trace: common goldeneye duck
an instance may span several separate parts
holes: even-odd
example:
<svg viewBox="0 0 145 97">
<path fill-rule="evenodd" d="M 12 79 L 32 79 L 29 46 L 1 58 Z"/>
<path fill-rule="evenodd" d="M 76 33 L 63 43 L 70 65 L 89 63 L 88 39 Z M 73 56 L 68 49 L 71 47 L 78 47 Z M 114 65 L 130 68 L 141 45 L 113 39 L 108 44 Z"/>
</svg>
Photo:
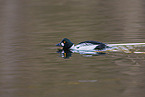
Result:
<svg viewBox="0 0 145 97">
<path fill-rule="evenodd" d="M 85 41 L 81 42 L 75 46 L 74 45 L 69 39 L 65 38 L 61 41 L 61 42 L 56 45 L 56 46 L 60 46 L 63 47 L 64 50 L 70 50 L 68 49 L 77 50 L 101 50 L 107 47 L 106 46 L 104 43 L 103 43 L 96 41 Z"/>
</svg>

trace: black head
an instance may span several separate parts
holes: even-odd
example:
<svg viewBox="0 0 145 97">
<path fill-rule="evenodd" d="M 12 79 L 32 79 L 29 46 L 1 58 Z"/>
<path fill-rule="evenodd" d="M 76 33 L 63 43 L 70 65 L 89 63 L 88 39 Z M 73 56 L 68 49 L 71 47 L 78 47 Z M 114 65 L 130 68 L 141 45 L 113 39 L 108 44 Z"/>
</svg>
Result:
<svg viewBox="0 0 145 97">
<path fill-rule="evenodd" d="M 61 42 L 56 45 L 56 46 L 60 46 L 63 47 L 64 50 L 68 50 L 70 48 L 72 48 L 70 47 L 74 44 L 69 40 L 70 39 L 64 38 Z"/>
</svg>

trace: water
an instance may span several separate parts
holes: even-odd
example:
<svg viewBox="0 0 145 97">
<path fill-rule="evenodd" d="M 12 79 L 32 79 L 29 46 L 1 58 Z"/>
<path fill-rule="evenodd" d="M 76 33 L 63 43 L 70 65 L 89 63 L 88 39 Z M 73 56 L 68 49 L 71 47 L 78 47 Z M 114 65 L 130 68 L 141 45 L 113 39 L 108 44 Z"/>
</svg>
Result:
<svg viewBox="0 0 145 97">
<path fill-rule="evenodd" d="M 65 37 L 70 39 L 74 43 L 76 44 L 82 41 L 89 40 L 94 40 L 106 43 L 115 43 L 138 42 L 145 42 L 145 25 L 144 0 L 123 0 L 119 1 L 113 0 L 106 1 L 100 0 L 52 0 L 31 0 L 27 1 L 23 0 L 1 0 L 0 3 L 0 64 L 0 97 L 138 97 L 136 96 L 144 97 L 145 85 L 145 80 L 144 76 L 145 72 L 145 54 L 112 53 L 99 56 L 88 57 L 75 53 L 68 59 L 64 59 L 56 53 L 57 49 L 56 44 Z"/>
</svg>

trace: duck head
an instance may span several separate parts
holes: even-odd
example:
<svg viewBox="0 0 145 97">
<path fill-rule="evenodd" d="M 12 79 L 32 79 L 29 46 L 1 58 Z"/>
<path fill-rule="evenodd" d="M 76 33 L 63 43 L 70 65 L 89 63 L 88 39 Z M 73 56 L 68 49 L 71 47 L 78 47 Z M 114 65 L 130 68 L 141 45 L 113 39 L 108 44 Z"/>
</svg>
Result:
<svg viewBox="0 0 145 97">
<path fill-rule="evenodd" d="M 70 49 L 73 45 L 73 44 L 69 39 L 65 38 L 59 43 L 55 45 L 58 46 L 64 47 L 62 48 L 65 50 L 66 50 Z"/>
</svg>

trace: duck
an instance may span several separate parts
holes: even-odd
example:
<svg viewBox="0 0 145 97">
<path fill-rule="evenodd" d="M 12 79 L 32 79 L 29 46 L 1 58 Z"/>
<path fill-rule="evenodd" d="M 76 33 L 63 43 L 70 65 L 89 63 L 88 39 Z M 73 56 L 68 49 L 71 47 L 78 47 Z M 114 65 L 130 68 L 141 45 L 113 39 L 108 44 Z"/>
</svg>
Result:
<svg viewBox="0 0 145 97">
<path fill-rule="evenodd" d="M 81 42 L 76 45 L 73 45 L 75 44 L 71 42 L 68 38 L 66 38 L 62 39 L 63 40 L 59 43 L 55 45 L 58 46 L 59 46 L 63 48 L 63 50 L 102 50 L 106 48 L 107 47 L 105 43 L 100 42 L 96 41 L 85 41 Z"/>
</svg>

